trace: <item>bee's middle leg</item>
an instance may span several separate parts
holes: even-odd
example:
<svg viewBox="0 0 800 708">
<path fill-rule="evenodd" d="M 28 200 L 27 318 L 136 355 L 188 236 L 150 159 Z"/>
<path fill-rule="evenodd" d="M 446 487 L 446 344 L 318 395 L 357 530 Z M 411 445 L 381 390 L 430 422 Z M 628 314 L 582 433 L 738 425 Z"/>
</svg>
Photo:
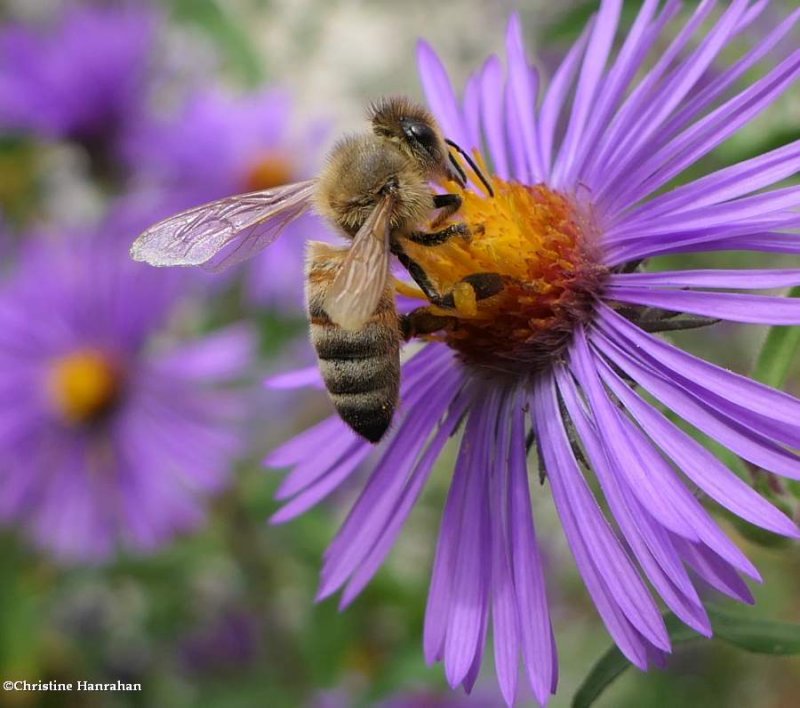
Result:
<svg viewBox="0 0 800 708">
<path fill-rule="evenodd" d="M 448 218 L 459 210 L 463 201 L 460 195 L 449 193 L 444 194 L 437 194 L 433 196 L 433 203 L 434 209 L 441 210 L 433 221 L 433 227 L 436 228 L 444 222 Z"/>
<path fill-rule="evenodd" d="M 457 235 L 467 239 L 471 234 L 468 226 L 463 223 L 456 223 L 439 230 L 431 232 L 410 232 L 405 237 L 410 241 L 417 244 L 430 247 L 440 245 L 445 243 L 451 238 Z"/>
</svg>

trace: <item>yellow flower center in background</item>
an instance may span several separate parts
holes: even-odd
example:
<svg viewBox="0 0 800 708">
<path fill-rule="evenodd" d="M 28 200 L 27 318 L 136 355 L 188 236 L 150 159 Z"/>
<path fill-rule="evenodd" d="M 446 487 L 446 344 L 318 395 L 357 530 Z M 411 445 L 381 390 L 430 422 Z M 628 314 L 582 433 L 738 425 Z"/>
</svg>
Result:
<svg viewBox="0 0 800 708">
<path fill-rule="evenodd" d="M 76 351 L 55 361 L 51 369 L 48 384 L 52 399 L 59 415 L 68 423 L 77 424 L 93 422 L 106 413 L 116 400 L 119 392 L 120 384 L 119 372 L 109 357 L 96 350 L 87 349 Z"/>
<path fill-rule="evenodd" d="M 457 215 L 470 227 L 470 239 L 455 237 L 438 247 L 427 247 L 408 243 L 405 250 L 422 266 L 440 293 L 455 292 L 456 311 L 432 308 L 437 314 L 454 316 L 453 324 L 435 337 L 444 341 L 459 353 L 465 362 L 514 374 L 533 373 L 549 365 L 568 344 L 576 324 L 590 317 L 595 294 L 601 286 L 606 270 L 598 264 L 591 221 L 569 198 L 542 185 L 531 186 L 492 178 L 494 196 L 468 191 L 462 192 L 463 204 Z M 462 281 L 465 276 L 476 273 L 496 273 L 502 277 L 504 288 L 499 294 L 477 301 L 472 287 Z"/>
<path fill-rule="evenodd" d="M 295 181 L 294 162 L 286 155 L 278 152 L 266 154 L 253 163 L 245 177 L 245 192 L 258 191 L 272 188 Z"/>
</svg>

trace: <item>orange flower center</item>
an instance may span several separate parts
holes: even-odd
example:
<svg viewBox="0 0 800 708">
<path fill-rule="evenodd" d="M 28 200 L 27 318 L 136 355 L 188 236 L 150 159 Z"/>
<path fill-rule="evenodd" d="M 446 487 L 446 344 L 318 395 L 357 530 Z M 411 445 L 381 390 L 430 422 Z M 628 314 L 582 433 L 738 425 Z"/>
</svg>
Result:
<svg viewBox="0 0 800 708">
<path fill-rule="evenodd" d="M 108 411 L 116 400 L 120 389 L 120 377 L 118 369 L 106 355 L 94 349 L 86 349 L 76 351 L 56 360 L 50 368 L 48 386 L 52 401 L 57 412 L 64 421 L 71 424 L 82 424 L 96 421 Z"/>
<path fill-rule="evenodd" d="M 287 155 L 277 152 L 266 154 L 252 164 L 245 177 L 245 191 L 256 191 L 265 190 L 295 181 L 295 173 L 293 161 Z"/>
<path fill-rule="evenodd" d="M 432 312 L 453 317 L 452 324 L 435 336 L 457 351 L 466 363 L 514 374 L 534 373 L 549 365 L 568 345 L 576 324 L 590 318 L 595 294 L 602 284 L 606 271 L 597 261 L 593 228 L 589 215 L 567 196 L 541 185 L 530 186 L 493 177 L 491 183 L 495 196 L 471 191 L 460 192 L 464 203 L 456 216 L 470 227 L 471 239 L 455 237 L 438 247 L 427 247 L 408 243 L 406 250 L 423 268 L 441 293 L 454 291 L 456 310 L 431 308 Z M 501 276 L 504 288 L 497 295 L 481 300 L 477 299 L 471 285 L 462 281 L 465 276 L 476 273 L 494 273 Z"/>
</svg>

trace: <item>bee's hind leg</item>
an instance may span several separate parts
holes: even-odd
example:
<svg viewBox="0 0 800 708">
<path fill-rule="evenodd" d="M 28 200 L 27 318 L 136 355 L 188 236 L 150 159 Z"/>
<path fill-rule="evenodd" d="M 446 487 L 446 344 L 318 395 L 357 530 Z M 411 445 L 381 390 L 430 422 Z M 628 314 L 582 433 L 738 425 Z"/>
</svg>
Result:
<svg viewBox="0 0 800 708">
<path fill-rule="evenodd" d="M 442 308 L 455 309 L 455 296 L 453 292 L 442 294 L 437 290 L 422 267 L 401 249 L 396 249 L 395 253 L 402 264 L 432 304 Z M 476 301 L 486 299 L 501 292 L 504 286 L 502 276 L 496 273 L 476 273 L 464 277 L 461 282 L 467 282 L 475 292 Z"/>
<path fill-rule="evenodd" d="M 501 292 L 504 288 L 504 281 L 500 274 L 492 272 L 485 272 L 483 273 L 476 273 L 465 276 L 460 282 L 468 283 L 472 287 L 477 301 L 487 299 Z M 447 302 L 447 307 L 455 307 L 454 295 L 452 291 L 442 298 Z"/>
</svg>

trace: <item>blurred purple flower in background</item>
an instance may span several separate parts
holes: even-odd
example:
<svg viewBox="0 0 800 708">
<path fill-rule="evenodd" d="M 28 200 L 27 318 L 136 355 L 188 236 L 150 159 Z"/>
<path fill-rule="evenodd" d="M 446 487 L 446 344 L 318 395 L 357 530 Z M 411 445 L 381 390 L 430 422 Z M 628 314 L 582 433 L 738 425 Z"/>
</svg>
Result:
<svg viewBox="0 0 800 708">
<path fill-rule="evenodd" d="M 126 152 L 140 189 L 157 191 L 161 195 L 168 195 L 171 203 L 184 208 L 232 195 L 265 189 L 310 178 L 317 172 L 327 128 L 320 122 L 299 128 L 295 107 L 288 92 L 277 89 L 267 89 L 255 94 L 233 97 L 214 89 L 195 94 L 184 104 L 178 115 L 167 119 L 154 118 L 142 124 L 127 143 Z M 308 214 L 295 221 L 266 254 L 257 256 L 247 267 L 244 287 L 249 300 L 255 304 L 298 311 L 303 305 L 303 271 L 305 241 L 311 238 L 325 241 L 328 228 L 316 215 Z"/>
<path fill-rule="evenodd" d="M 377 708 L 493 708 L 498 705 L 497 698 L 487 692 L 466 697 L 423 690 L 407 690 L 393 695 L 385 700 L 372 704 Z M 312 700 L 310 708 L 350 708 L 358 703 L 350 693 L 343 689 L 336 689 L 321 693 Z"/>
<path fill-rule="evenodd" d="M 663 662 L 671 643 L 652 591 L 685 623 L 705 636 L 713 632 L 693 577 L 744 603 L 753 601 L 741 574 L 760 581 L 758 570 L 730 540 L 693 493 L 695 488 L 731 513 L 761 528 L 796 539 L 799 528 L 635 390 L 638 385 L 692 426 L 759 468 L 799 480 L 800 400 L 683 352 L 651 333 L 721 320 L 774 325 L 800 324 L 800 300 L 721 291 L 800 285 L 800 270 L 728 270 L 635 273 L 641 260 L 667 253 L 738 250 L 800 254 L 800 186 L 776 187 L 800 169 L 800 141 L 665 191 L 665 187 L 774 102 L 800 77 L 800 50 L 738 91 L 737 84 L 796 24 L 800 11 L 698 89 L 698 83 L 725 47 L 757 19 L 768 3 L 733 0 L 712 23 L 713 2 L 701 4 L 664 50 L 663 31 L 681 5 L 646 0 L 616 56 L 610 56 L 622 8 L 621 0 L 604 0 L 597 15 L 565 58 L 539 101 L 539 75 L 526 58 L 519 21 L 512 17 L 507 34 L 507 70 L 495 56 L 468 80 L 461 105 L 437 56 L 426 44 L 420 47 L 420 71 L 429 103 L 451 139 L 490 157 L 494 195 L 465 191 L 461 216 L 480 237 L 411 253 L 442 288 L 471 272 L 500 272 L 506 285 L 502 294 L 455 315 L 459 320 L 404 365 L 400 408 L 388 438 L 379 446 L 371 477 L 325 557 L 319 599 L 343 589 L 341 606 L 351 603 L 381 566 L 450 437 L 464 429 L 439 536 L 425 621 L 424 644 L 427 661 L 443 661 L 448 683 L 472 688 L 480 669 L 491 618 L 497 676 L 507 704 L 516 701 L 520 660 L 535 697 L 544 705 L 557 686 L 557 658 L 530 501 L 527 455 L 534 446 L 576 564 L 607 629 L 625 656 L 640 669 Z M 349 478 L 374 449 L 334 417 L 299 435 L 269 456 L 267 465 L 294 467 L 276 494 L 286 504 L 272 519 L 282 523 L 304 512 Z"/>
<path fill-rule="evenodd" d="M 146 94 L 149 63 L 155 35 L 155 11 L 146 3 L 123 3 L 119 5 L 71 7 L 66 3 L 62 13 L 51 25 L 41 26 L 19 23 L 7 24 L 0 31 L 0 130 L 34 135 L 41 138 L 78 140 L 92 149 L 108 149 L 140 115 Z"/>
<path fill-rule="evenodd" d="M 239 671 L 244 667 L 255 664 L 261 652 L 261 622 L 258 614 L 243 607 L 229 607 L 205 619 L 182 639 L 180 650 L 181 662 L 186 673 L 203 674 Z"/>
<path fill-rule="evenodd" d="M 126 245 L 108 232 L 131 224 L 116 224 L 113 217 L 91 236 L 32 241 L 13 278 L 0 293 L 0 397 L 4 403 L 0 424 L 0 519 L 21 525 L 36 544 L 47 548 L 62 561 L 100 561 L 120 548 L 138 552 L 153 551 L 177 533 L 196 528 L 204 519 L 203 499 L 226 486 L 234 459 L 242 452 L 242 424 L 247 403 L 239 391 L 218 388 L 246 376 L 255 348 L 249 329 L 236 325 L 193 341 L 173 341 L 164 329 L 181 293 L 182 276 L 135 265 L 127 256 Z"/>
</svg>

